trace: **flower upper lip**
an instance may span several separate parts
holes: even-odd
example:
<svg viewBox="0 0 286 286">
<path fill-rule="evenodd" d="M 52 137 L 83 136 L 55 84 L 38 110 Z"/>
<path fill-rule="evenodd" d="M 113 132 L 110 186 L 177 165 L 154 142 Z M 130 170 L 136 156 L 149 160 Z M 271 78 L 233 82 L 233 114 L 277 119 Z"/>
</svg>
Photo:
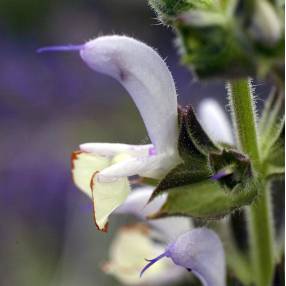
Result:
<svg viewBox="0 0 286 286">
<path fill-rule="evenodd" d="M 131 96 L 141 115 L 152 143 L 147 145 L 131 145 L 115 143 L 87 143 L 80 145 L 81 153 L 76 157 L 77 161 L 73 163 L 73 177 L 76 185 L 93 199 L 95 219 L 97 225 L 101 230 L 106 229 L 107 218 L 127 197 L 130 191 L 130 187 L 126 181 L 128 177 L 135 175 L 157 179 L 161 178 L 180 162 L 177 146 L 178 139 L 177 106 L 177 96 L 173 78 L 165 62 L 154 49 L 139 41 L 129 37 L 115 35 L 99 37 L 75 48 L 80 51 L 80 55 L 84 62 L 95 71 L 108 75 L 118 80 L 125 88 Z M 66 49 L 59 47 L 61 51 Z"/>
</svg>

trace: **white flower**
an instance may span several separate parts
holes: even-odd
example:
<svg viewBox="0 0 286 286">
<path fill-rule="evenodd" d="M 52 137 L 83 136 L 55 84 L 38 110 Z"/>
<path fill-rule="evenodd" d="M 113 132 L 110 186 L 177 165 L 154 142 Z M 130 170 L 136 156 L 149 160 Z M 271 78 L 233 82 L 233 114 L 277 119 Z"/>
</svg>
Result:
<svg viewBox="0 0 286 286">
<path fill-rule="evenodd" d="M 84 192 L 93 198 L 94 204 L 95 222 L 100 230 L 106 229 L 108 217 L 127 197 L 130 192 L 128 177 L 135 175 L 158 179 L 165 175 L 170 169 L 179 163 L 180 159 L 177 149 L 178 132 L 177 115 L 177 97 L 173 78 L 166 64 L 154 49 L 141 42 L 129 37 L 113 35 L 100 37 L 79 46 L 67 46 L 42 48 L 38 51 L 58 51 L 79 50 L 81 58 L 92 69 L 98 72 L 106 74 L 116 79 L 126 88 L 137 107 L 141 115 L 152 143 L 148 145 L 133 145 L 102 143 L 88 143 L 80 145 L 80 151 L 75 152 L 72 157 L 73 161 L 73 177 L 76 185 Z"/>
<path fill-rule="evenodd" d="M 146 263 L 145 258 L 157 256 L 164 251 L 165 244 L 155 242 L 152 238 L 152 230 L 144 225 L 124 226 L 117 234 L 112 243 L 109 254 L 109 261 L 103 265 L 103 270 L 104 272 L 113 276 L 119 280 L 123 285 L 166 285 L 182 278 L 185 273 L 184 269 L 167 260 L 162 260 L 151 269 L 140 279 L 140 272 Z"/>
<path fill-rule="evenodd" d="M 224 251 L 221 241 L 214 231 L 204 228 L 195 228 L 181 235 L 174 241 L 167 246 L 156 258 L 149 260 L 149 263 L 145 266 L 141 272 L 141 277 L 144 272 L 152 266 L 165 260 L 164 258 L 170 258 L 174 264 L 181 266 L 194 273 L 200 280 L 204 286 L 226 286 L 225 260 Z"/>
<path fill-rule="evenodd" d="M 149 257 L 153 257 L 157 256 L 164 251 L 165 247 L 176 239 L 182 234 L 193 228 L 191 219 L 186 217 L 168 217 L 168 218 L 144 221 L 147 216 L 159 210 L 166 199 L 166 195 L 155 198 L 151 203 L 147 204 L 148 200 L 154 189 L 148 186 L 136 189 L 130 194 L 125 202 L 116 210 L 116 214 L 131 214 L 143 220 L 144 223 L 123 227 L 116 235 L 110 247 L 109 260 L 103 267 L 103 271 L 115 277 L 125 285 L 166 285 L 182 278 L 185 273 L 184 269 L 175 265 L 170 261 L 164 259 L 142 277 L 139 276 L 146 263 L 145 259 Z"/>
<path fill-rule="evenodd" d="M 218 236 L 211 230 L 204 228 L 189 229 L 172 241 L 168 243 L 165 239 L 164 233 L 154 232 L 145 225 L 141 224 L 123 227 L 115 237 L 110 248 L 109 261 L 103 266 L 103 271 L 115 277 L 126 285 L 160 285 L 173 284 L 174 282 L 183 278 L 185 273 L 184 268 L 191 272 L 201 281 L 204 286 L 226 286 L 226 272 L 224 250 L 221 242 Z M 156 257 L 156 258 L 149 260 L 145 258 Z M 146 266 L 146 260 L 149 262 Z"/>
<path fill-rule="evenodd" d="M 233 134 L 232 131 L 231 124 L 224 111 L 219 104 L 214 100 L 210 98 L 201 101 L 200 105 L 198 107 L 198 116 L 203 127 L 207 133 L 211 138 L 214 142 L 231 144 L 234 144 Z"/>
</svg>

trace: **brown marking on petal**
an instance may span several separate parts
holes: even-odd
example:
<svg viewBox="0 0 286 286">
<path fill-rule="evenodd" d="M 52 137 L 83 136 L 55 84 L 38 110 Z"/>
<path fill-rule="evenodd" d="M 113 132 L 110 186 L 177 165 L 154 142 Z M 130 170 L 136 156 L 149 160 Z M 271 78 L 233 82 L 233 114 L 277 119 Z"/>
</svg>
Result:
<svg viewBox="0 0 286 286">
<path fill-rule="evenodd" d="M 97 229 L 102 232 L 105 233 L 107 233 L 109 228 L 109 223 L 106 223 L 102 229 L 100 228 L 99 227 L 96 223 L 96 225 Z"/>
<path fill-rule="evenodd" d="M 93 191 L 94 191 L 94 180 L 95 176 L 99 173 L 99 171 L 95 171 L 97 172 L 94 172 L 91 178 L 90 185 L 92 197 L 93 203 L 93 211 L 94 215 L 93 216 L 95 225 L 98 230 L 103 232 L 106 233 L 108 232 L 108 223 L 105 224 L 103 228 L 100 228 L 98 224 L 97 223 L 96 219 L 95 202 Z"/>
<path fill-rule="evenodd" d="M 74 161 L 77 160 L 78 160 L 78 156 L 84 152 L 80 150 L 75 150 L 77 151 L 72 152 L 71 157 L 71 174 L 74 185 L 79 189 L 81 189 L 76 185 L 73 171 L 75 167 Z"/>
<path fill-rule="evenodd" d="M 136 224 L 131 224 L 123 226 L 120 230 L 122 232 L 138 232 L 144 235 L 149 235 L 151 230 L 149 226 L 145 224 L 141 223 L 134 223 Z"/>
<path fill-rule="evenodd" d="M 129 76 L 129 72 L 121 65 L 120 61 L 116 60 L 115 59 L 115 64 L 118 68 L 118 79 L 123 82 L 127 80 Z"/>
<path fill-rule="evenodd" d="M 144 183 L 143 178 L 138 176 L 138 177 L 133 178 L 129 179 L 129 183 L 132 185 L 136 185 L 134 184 L 138 185 L 142 185 Z"/>
<path fill-rule="evenodd" d="M 100 266 L 100 267 L 103 272 L 108 273 L 109 272 L 111 267 L 111 263 L 110 262 L 106 262 L 104 263 Z"/>
<path fill-rule="evenodd" d="M 121 81 L 125 81 L 127 79 L 128 75 L 123 69 L 120 69 L 119 72 L 119 76 Z"/>
<path fill-rule="evenodd" d="M 84 153 L 88 154 L 86 153 L 89 153 L 84 151 L 79 150 L 75 150 L 77 151 L 72 152 L 71 157 L 71 173 L 72 179 L 73 181 L 75 186 L 81 191 L 81 190 L 77 185 L 75 181 L 73 170 L 75 169 L 75 163 L 74 165 L 75 160 L 78 160 L 79 158 L 78 159 L 79 155 L 80 155 Z"/>
<path fill-rule="evenodd" d="M 95 177 L 99 172 L 100 171 L 95 171 L 97 172 L 94 172 L 91 178 L 90 183 L 90 188 L 93 195 L 94 182 L 93 182 Z"/>
<path fill-rule="evenodd" d="M 79 155 L 83 153 L 83 151 L 79 150 L 75 150 L 77 151 L 72 152 L 71 157 L 71 168 L 73 171 L 74 167 L 74 161 L 77 160 Z"/>
</svg>

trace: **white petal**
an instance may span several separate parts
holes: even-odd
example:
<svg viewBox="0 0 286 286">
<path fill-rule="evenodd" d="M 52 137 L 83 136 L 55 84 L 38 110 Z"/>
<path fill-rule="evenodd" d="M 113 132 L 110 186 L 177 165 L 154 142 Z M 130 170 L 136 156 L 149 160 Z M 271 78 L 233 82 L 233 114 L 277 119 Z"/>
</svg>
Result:
<svg viewBox="0 0 286 286">
<path fill-rule="evenodd" d="M 134 101 L 141 114 L 151 140 L 155 147 L 158 153 L 177 149 L 178 128 L 177 123 L 177 97 L 174 82 L 171 74 L 167 66 L 163 60 L 154 49 L 141 42 L 129 37 L 113 35 L 114 36 L 107 36 L 99 37 L 86 43 L 80 52 L 82 59 L 94 70 L 111 76 L 118 80 L 127 90 Z"/>
<path fill-rule="evenodd" d="M 101 172 L 98 177 L 100 181 L 105 182 L 111 181 L 117 179 L 121 177 L 126 177 L 130 176 L 139 175 L 143 177 L 146 177 L 158 179 L 162 178 L 172 167 L 174 163 L 177 164 L 178 160 L 177 155 L 173 156 L 168 154 L 161 154 L 157 155 L 144 157 L 131 158 L 112 165 Z"/>
<path fill-rule="evenodd" d="M 131 192 L 127 199 L 126 200 L 116 211 L 116 213 L 121 214 L 132 214 L 140 218 L 144 219 L 149 215 L 159 210 L 164 203 L 166 199 L 166 195 L 159 197 L 160 198 L 154 200 L 149 204 L 147 204 L 150 197 L 154 190 L 154 188 L 149 186 L 145 186 L 143 187 L 137 188 Z"/>
<path fill-rule="evenodd" d="M 200 279 L 204 286 L 225 286 L 225 262 L 224 251 L 219 237 L 212 231 L 205 228 L 197 228 L 180 236 L 174 243 L 170 245 L 167 251 L 167 256 L 173 260 L 175 264 L 179 265 L 191 270 Z"/>
<path fill-rule="evenodd" d="M 227 118 L 226 114 L 219 104 L 215 100 L 208 98 L 210 99 L 204 99 L 200 104 L 198 108 L 198 116 L 203 127 L 211 138 L 216 142 L 222 142 L 230 144 L 234 143 L 232 130 L 229 119 Z"/>
<path fill-rule="evenodd" d="M 188 217 L 165 217 L 167 218 L 162 218 L 158 219 L 150 220 L 148 222 L 162 233 L 164 234 L 164 238 L 167 243 L 169 243 L 173 241 L 179 237 L 181 235 L 186 232 L 191 230 L 193 227 L 192 219 Z"/>
<path fill-rule="evenodd" d="M 106 183 L 97 181 L 97 173 L 96 175 L 92 177 L 91 185 L 92 189 L 92 196 L 94 204 L 94 214 L 95 222 L 99 230 L 107 231 L 107 224 L 109 215 L 119 206 L 125 201 L 130 191 L 129 183 L 127 178 L 121 178 L 112 182 L 108 182 Z"/>
<path fill-rule="evenodd" d="M 86 194 L 91 197 L 91 189 L 90 185 L 91 179 L 94 173 L 100 171 L 105 168 L 109 166 L 110 162 L 108 158 L 80 151 L 77 151 L 72 154 L 72 173 L 74 182 L 77 187 Z"/>
<path fill-rule="evenodd" d="M 132 214 L 142 219 L 146 219 L 149 215 L 153 214 L 159 210 L 165 202 L 167 195 L 165 194 L 156 198 L 148 204 L 150 197 L 154 190 L 154 187 L 145 186 L 144 187 L 138 188 L 132 191 L 124 203 L 120 207 L 116 209 L 115 213 L 120 214 Z M 176 239 L 180 235 L 192 229 L 193 227 L 191 219 L 186 217 L 170 217 L 166 218 L 148 220 L 147 223 L 159 231 L 166 242 L 170 242 Z"/>
<path fill-rule="evenodd" d="M 80 145 L 80 149 L 83 151 L 93 153 L 104 156 L 114 156 L 118 154 L 119 153 L 127 153 L 131 155 L 132 156 L 147 156 L 152 152 L 154 147 L 152 144 L 144 145 L 132 145 L 116 143 L 85 143 Z"/>
<path fill-rule="evenodd" d="M 152 257 L 157 255 L 164 250 L 163 246 L 154 243 L 149 236 L 149 229 L 143 226 L 134 226 L 132 227 L 124 227 L 116 237 L 112 244 L 110 251 L 110 261 L 104 266 L 103 270 L 108 273 L 114 276 L 124 284 L 127 285 L 145 285 L 149 283 L 152 285 L 166 285 L 166 283 L 171 282 L 181 277 L 183 273 L 182 269 L 175 267 L 167 260 L 160 262 L 140 279 L 139 275 L 140 271 L 144 266 L 146 257 Z"/>
</svg>

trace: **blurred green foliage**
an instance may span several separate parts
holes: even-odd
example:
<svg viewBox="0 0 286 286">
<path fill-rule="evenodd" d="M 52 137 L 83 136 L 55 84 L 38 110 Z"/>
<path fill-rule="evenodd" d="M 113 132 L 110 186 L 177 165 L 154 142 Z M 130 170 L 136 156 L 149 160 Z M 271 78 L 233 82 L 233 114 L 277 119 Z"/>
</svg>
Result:
<svg viewBox="0 0 286 286">
<path fill-rule="evenodd" d="M 0 0 L 0 14 L 1 22 L 5 22 L 6 26 L 10 30 L 14 32 L 21 32 L 26 31 L 32 29 L 37 25 L 41 25 L 46 15 L 49 8 L 54 1 L 44 0 L 39 1 L 37 0 L 27 0 L 23 1 L 15 0 Z"/>
<path fill-rule="evenodd" d="M 245 76 L 258 76 L 263 78 L 268 77 L 274 78 L 279 84 L 283 83 L 284 35 L 284 10 L 279 3 L 262 0 L 231 0 L 209 1 L 192 1 L 184 0 L 180 1 L 164 0 L 150 0 L 149 2 L 162 22 L 174 28 L 177 35 L 177 44 L 182 56 L 182 61 L 192 69 L 201 79 L 208 78 L 233 78 Z"/>
</svg>

